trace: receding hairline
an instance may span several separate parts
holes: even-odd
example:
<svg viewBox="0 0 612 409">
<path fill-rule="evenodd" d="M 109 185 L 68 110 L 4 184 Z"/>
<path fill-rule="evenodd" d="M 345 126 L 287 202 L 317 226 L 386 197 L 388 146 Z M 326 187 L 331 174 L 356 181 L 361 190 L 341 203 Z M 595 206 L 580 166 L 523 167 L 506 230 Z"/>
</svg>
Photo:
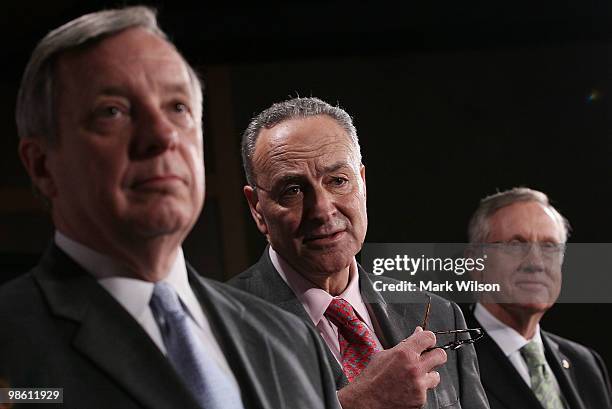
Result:
<svg viewBox="0 0 612 409">
<path fill-rule="evenodd" d="M 565 234 L 565 226 L 562 219 L 560 214 L 558 212 L 552 205 L 543 203 L 535 199 L 518 201 L 517 201 L 498 208 L 493 211 L 487 216 L 487 220 L 489 224 L 489 230 L 487 236 L 490 236 L 491 220 L 498 214 L 503 211 L 513 207 L 536 205 L 542 209 L 546 215 L 548 217 L 555 223 L 562 233 L 563 237 Z"/>
<path fill-rule="evenodd" d="M 290 117 L 274 123 L 263 126 L 259 131 L 256 137 L 252 160 L 254 165 L 257 161 L 256 158 L 261 150 L 264 143 L 268 144 L 268 148 L 278 145 L 276 139 L 280 140 L 287 139 L 294 136 L 294 132 L 289 132 L 277 136 L 271 141 L 271 134 L 265 131 L 271 131 L 275 128 L 285 125 L 290 122 L 312 121 L 318 119 L 324 118 L 334 123 L 337 129 L 341 133 L 331 132 L 321 132 L 317 137 L 322 138 L 328 137 L 337 138 L 340 134 L 346 139 L 347 145 L 351 149 L 350 153 L 355 155 L 356 160 L 359 156 L 359 147 L 355 145 L 353 138 L 336 119 L 325 113 L 314 115 L 309 115 Z M 346 161 L 337 161 L 349 165 L 352 163 L 348 160 Z M 336 139 L 332 140 L 334 141 L 324 144 L 327 145 L 333 143 Z M 265 133 L 265 137 L 262 139 L 262 133 Z M 361 165 L 359 160 L 355 165 Z"/>
</svg>

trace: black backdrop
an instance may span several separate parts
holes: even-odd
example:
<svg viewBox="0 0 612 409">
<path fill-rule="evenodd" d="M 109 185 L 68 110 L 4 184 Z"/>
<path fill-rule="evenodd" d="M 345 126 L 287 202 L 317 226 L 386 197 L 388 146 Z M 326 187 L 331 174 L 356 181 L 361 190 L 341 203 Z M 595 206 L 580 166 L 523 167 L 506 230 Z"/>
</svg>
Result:
<svg viewBox="0 0 612 409">
<path fill-rule="evenodd" d="M 159 6 L 161 22 L 190 61 L 202 67 L 223 63 L 230 73 L 233 117 L 236 131 L 244 128 L 252 114 L 285 97 L 313 95 L 339 104 L 355 117 L 367 172 L 369 228 L 368 242 L 465 242 L 465 225 L 480 198 L 497 190 L 522 185 L 545 191 L 573 225 L 572 242 L 611 242 L 608 209 L 612 191 L 610 180 L 611 126 L 612 12 L 607 2 L 511 2 L 424 6 L 401 9 L 383 2 L 356 5 L 351 2 L 273 2 L 262 5 L 145 2 Z M 2 102 L 3 150 L 0 166 L 3 187 L 19 186 L 28 183 L 16 159 L 13 118 L 14 100 L 20 74 L 36 41 L 50 29 L 82 13 L 118 3 L 106 1 L 79 2 L 66 0 L 47 5 L 27 1 L 8 5 L 2 14 L 3 55 Z M 611 365 L 612 350 L 600 331 L 612 309 L 611 304 L 558 305 L 545 317 L 544 328 L 597 348 Z M 247 235 L 251 260 L 258 257 L 264 243 L 249 219 Z M 243 218 L 250 218 L 244 206 Z"/>
</svg>

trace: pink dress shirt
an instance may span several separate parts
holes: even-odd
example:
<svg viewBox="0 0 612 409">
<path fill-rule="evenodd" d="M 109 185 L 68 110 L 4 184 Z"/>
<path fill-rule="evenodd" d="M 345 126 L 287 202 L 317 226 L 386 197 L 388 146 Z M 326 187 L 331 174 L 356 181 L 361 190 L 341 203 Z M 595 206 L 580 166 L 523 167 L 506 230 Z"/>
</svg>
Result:
<svg viewBox="0 0 612 409">
<path fill-rule="evenodd" d="M 275 269 L 292 290 L 303 306 L 325 342 L 339 363 L 341 362 L 341 355 L 338 337 L 338 328 L 325 317 L 325 312 L 334 297 L 324 290 L 317 287 L 292 268 L 273 248 L 269 246 L 269 254 Z M 373 323 L 368 309 L 361 296 L 359 288 L 359 278 L 356 262 L 353 258 L 349 271 L 349 282 L 346 288 L 338 297 L 343 299 L 350 303 L 358 316 L 369 328 L 378 346 L 383 349 L 379 339 L 375 333 Z"/>
</svg>

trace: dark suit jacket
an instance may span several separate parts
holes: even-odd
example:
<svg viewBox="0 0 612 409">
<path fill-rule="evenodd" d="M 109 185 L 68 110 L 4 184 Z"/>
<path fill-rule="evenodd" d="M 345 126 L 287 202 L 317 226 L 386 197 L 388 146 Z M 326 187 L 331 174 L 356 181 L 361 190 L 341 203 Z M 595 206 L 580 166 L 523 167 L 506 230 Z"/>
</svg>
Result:
<svg viewBox="0 0 612 409">
<path fill-rule="evenodd" d="M 197 404 L 170 364 L 144 330 L 118 302 L 86 272 L 53 244 L 43 257 L 40 264 L 27 274 L 0 287 L 0 374 L 12 387 L 64 387 L 64 405 L 45 405 L 66 409 L 88 409 L 105 408 L 198 409 Z M 246 293 L 200 277 L 190 270 L 189 279 L 241 389 L 246 408 L 278 409 L 338 407 L 335 388 L 320 337 L 299 319 Z"/>
<path fill-rule="evenodd" d="M 571 409 L 607 409 L 612 408 L 612 404 L 608 374 L 602 360 L 596 352 L 583 346 L 545 331 L 541 331 L 547 361 L 555 375 L 565 398 Z M 531 390 L 493 339 L 486 336 L 475 344 L 480 366 L 482 382 L 488 397 L 491 409 L 542 409 L 541 405 Z M 464 311 L 468 325 L 481 326 L 472 314 L 471 308 L 466 307 Z"/>
<path fill-rule="evenodd" d="M 422 324 L 425 312 L 426 298 L 423 293 L 414 294 L 414 303 L 393 304 L 388 302 L 373 288 L 372 278 L 386 282 L 396 282 L 392 279 L 368 274 L 359 265 L 359 283 L 362 296 L 367 305 L 374 322 L 376 333 L 385 349 L 391 348 L 412 334 L 416 326 Z M 441 376 L 441 383 L 434 391 L 429 390 L 427 408 L 464 408 L 475 409 L 488 407 L 483 389 L 480 382 L 476 356 L 472 346 L 468 346 L 455 351 L 448 351 L 448 362 L 442 367 L 437 369 Z M 229 284 L 258 296 L 304 319 L 311 326 L 315 328 L 307 313 L 288 285 L 281 278 L 270 260 L 267 247 L 260 261 L 228 282 Z M 458 328 L 465 328 L 464 318 L 457 305 L 432 294 L 432 304 L 428 330 L 444 330 Z M 338 389 L 346 385 L 348 381 L 333 354 L 327 349 L 328 359 L 333 370 Z"/>
</svg>

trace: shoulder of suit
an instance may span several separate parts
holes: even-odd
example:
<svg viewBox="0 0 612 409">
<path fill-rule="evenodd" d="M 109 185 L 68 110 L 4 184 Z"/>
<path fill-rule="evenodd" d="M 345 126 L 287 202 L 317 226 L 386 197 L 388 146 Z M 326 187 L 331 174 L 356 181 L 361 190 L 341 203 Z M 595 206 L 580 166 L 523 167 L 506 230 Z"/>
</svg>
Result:
<svg viewBox="0 0 612 409">
<path fill-rule="evenodd" d="M 31 301 L 35 297 L 40 297 L 40 293 L 33 278 L 32 269 L 31 271 L 15 278 L 0 286 L 0 311 L 6 311 L 6 307 L 10 307 L 10 311 L 14 313 L 16 308 L 21 305 L 25 305 Z"/>
<path fill-rule="evenodd" d="M 570 354 L 577 356 L 581 356 L 587 359 L 592 359 L 596 357 L 598 358 L 599 354 L 594 350 L 586 346 L 579 343 L 560 336 L 546 331 L 542 330 L 542 334 L 558 344 L 560 349 L 563 353 Z"/>
<path fill-rule="evenodd" d="M 249 281 L 255 277 L 259 271 L 256 267 L 256 265 L 252 265 L 244 271 L 234 276 L 226 282 L 228 284 L 234 287 L 239 288 L 246 288 Z"/>
<path fill-rule="evenodd" d="M 308 333 L 308 327 L 303 320 L 288 312 L 266 301 L 259 297 L 238 288 L 235 288 L 227 284 L 204 278 L 200 278 L 204 283 L 218 292 L 223 298 L 225 302 L 232 303 L 235 308 L 242 310 L 245 319 L 272 332 L 290 337 L 295 331 L 299 331 L 305 335 Z M 289 328 L 289 332 L 285 331 Z"/>
<path fill-rule="evenodd" d="M 272 263 L 269 257 L 268 247 L 266 247 L 258 261 L 242 272 L 236 275 L 227 281 L 227 284 L 240 289 L 248 289 L 257 279 L 261 280 L 261 277 L 264 273 L 263 269 L 273 268 Z"/>
</svg>

